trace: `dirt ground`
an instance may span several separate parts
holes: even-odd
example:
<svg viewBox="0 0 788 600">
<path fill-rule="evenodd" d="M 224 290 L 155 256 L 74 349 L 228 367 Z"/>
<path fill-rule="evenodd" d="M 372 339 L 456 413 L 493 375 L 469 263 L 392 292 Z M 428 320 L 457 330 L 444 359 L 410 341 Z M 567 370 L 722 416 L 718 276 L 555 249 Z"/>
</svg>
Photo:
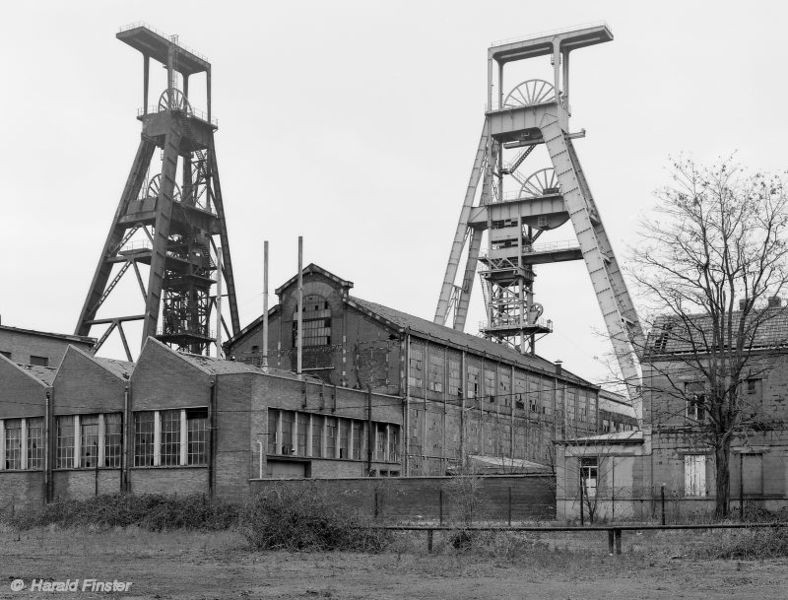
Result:
<svg viewBox="0 0 788 600">
<path fill-rule="evenodd" d="M 232 532 L 208 533 L 184 532 L 154 533 L 133 529 L 98 532 L 61 530 L 52 528 L 20 532 L 0 528 L 0 599 L 53 598 L 123 598 L 208 600 L 233 598 L 298 599 L 388 599 L 411 598 L 440 599 L 622 599 L 699 598 L 784 599 L 788 594 L 788 560 L 752 561 L 698 561 L 681 556 L 676 538 L 666 533 L 624 535 L 624 555 L 608 557 L 605 533 L 590 533 L 586 536 L 542 538 L 548 548 L 512 560 L 448 552 L 436 538 L 436 554 L 427 554 L 423 538 L 415 538 L 402 545 L 403 551 L 374 555 L 347 553 L 318 553 L 250 552 L 241 536 Z M 29 587 L 32 579 L 59 580 L 91 579 L 132 582 L 129 592 L 30 592 Z M 12 592 L 13 580 L 22 579 L 26 588 Z"/>
</svg>

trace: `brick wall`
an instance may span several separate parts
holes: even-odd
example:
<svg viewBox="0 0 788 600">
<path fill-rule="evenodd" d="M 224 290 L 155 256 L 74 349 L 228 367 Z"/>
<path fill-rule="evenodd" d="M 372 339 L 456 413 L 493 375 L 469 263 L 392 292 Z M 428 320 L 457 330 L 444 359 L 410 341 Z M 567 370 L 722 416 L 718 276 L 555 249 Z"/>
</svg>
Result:
<svg viewBox="0 0 788 600">
<path fill-rule="evenodd" d="M 53 411 L 55 415 L 84 414 L 122 412 L 124 408 L 125 381 L 77 350 L 70 349 L 64 357 L 53 383 L 55 390 Z"/>
<path fill-rule="evenodd" d="M 121 492 L 121 469 L 79 469 L 77 470 L 58 470 L 53 472 L 54 490 L 54 500 L 86 499 L 96 495 L 117 494 Z"/>
<path fill-rule="evenodd" d="M 31 471 L 27 472 L 16 471 L 12 472 L 0 472 L 0 513 L 6 513 L 16 510 L 33 508 L 43 506 L 44 492 L 44 476 L 43 471 Z"/>
<path fill-rule="evenodd" d="M 203 407 L 209 404 L 209 375 L 191 364 L 164 346 L 152 340 L 148 340 L 131 376 L 133 410 L 159 410 L 171 408 Z"/>
<path fill-rule="evenodd" d="M 251 456 L 249 451 L 250 445 L 250 418 L 252 378 L 258 377 L 248 374 L 217 375 L 216 382 L 216 439 L 214 480 L 216 497 L 228 500 L 233 500 L 248 495 L 248 485 L 247 480 L 252 474 L 250 470 Z"/>
<path fill-rule="evenodd" d="M 11 359 L 16 362 L 28 364 L 31 356 L 47 357 L 49 367 L 57 367 L 66 352 L 68 345 L 78 346 L 85 350 L 90 349 L 90 344 L 77 342 L 73 340 L 62 339 L 16 330 L 0 328 L 0 352 L 11 352 Z"/>
<path fill-rule="evenodd" d="M 44 416 L 45 411 L 46 385 L 28 373 L 24 372 L 24 367 L 21 368 L 0 356 L 0 419 Z"/>
<path fill-rule="evenodd" d="M 460 504 L 473 493 L 479 502 L 473 516 L 476 521 L 504 521 L 508 519 L 510 493 L 512 517 L 513 521 L 534 520 L 551 520 L 555 518 L 555 506 L 554 477 L 545 475 L 527 475 L 523 476 L 490 476 L 474 478 L 466 481 L 463 492 L 462 478 L 438 477 L 336 479 L 292 480 L 256 480 L 250 482 L 252 493 L 257 493 L 273 486 L 284 486 L 309 493 L 316 491 L 338 498 L 363 516 L 374 517 L 376 512 L 379 518 L 390 522 L 422 520 L 436 521 L 440 518 L 442 497 L 443 517 L 446 522 L 458 519 L 461 513 Z M 475 486 L 475 492 L 466 491 Z"/>
<path fill-rule="evenodd" d="M 202 494 L 206 493 L 208 488 L 208 469 L 204 467 L 161 467 L 157 468 L 131 468 L 129 475 L 131 492 L 135 494 L 155 494 L 176 495 Z"/>
</svg>

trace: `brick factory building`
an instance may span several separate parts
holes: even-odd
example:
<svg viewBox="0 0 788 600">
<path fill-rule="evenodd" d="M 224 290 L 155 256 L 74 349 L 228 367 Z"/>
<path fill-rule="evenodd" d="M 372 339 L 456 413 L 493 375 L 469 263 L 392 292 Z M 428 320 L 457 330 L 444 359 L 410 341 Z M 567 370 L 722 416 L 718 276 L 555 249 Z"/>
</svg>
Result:
<svg viewBox="0 0 788 600">
<path fill-rule="evenodd" d="M 241 500 L 249 494 L 249 479 L 262 477 L 351 477 L 400 475 L 399 449 L 402 419 L 399 398 L 327 385 L 321 380 L 274 369 L 264 371 L 248 364 L 179 353 L 150 337 L 136 364 L 96 357 L 74 346 L 68 347 L 58 368 L 20 364 L 0 355 L 0 508 L 26 506 L 57 499 L 80 498 L 107 493 L 201 493 L 228 500 Z"/>
<path fill-rule="evenodd" d="M 321 378 L 326 384 L 384 393 L 401 401 L 400 415 L 404 424 L 402 466 L 405 475 L 444 475 L 470 456 L 499 462 L 503 472 L 511 472 L 513 459 L 550 467 L 553 459 L 553 440 L 599 431 L 598 406 L 599 387 L 536 355 L 522 354 L 507 346 L 422 319 L 349 294 L 353 284 L 312 263 L 303 269 L 304 370 Z M 297 275 L 276 290 L 280 303 L 269 310 L 268 365 L 294 371 L 296 364 Z M 240 362 L 261 365 L 263 360 L 263 318 L 258 318 L 225 344 L 229 353 Z"/>
<path fill-rule="evenodd" d="M 304 270 L 304 375 L 294 373 L 295 277 L 277 290 L 281 303 L 270 310 L 269 366 L 262 367 L 261 319 L 257 319 L 226 344 L 232 360 L 220 360 L 176 351 L 150 337 L 136 363 L 97 357 L 89 351 L 91 339 L 13 329 L 15 344 L 4 344 L 14 353 L 0 356 L 0 508 L 108 493 L 199 493 L 230 500 L 247 497 L 251 481 L 272 478 L 349 478 L 445 475 L 469 466 L 487 474 L 550 473 L 554 440 L 601 431 L 599 388 L 556 364 L 350 295 L 351 284 L 312 264 Z M 47 363 L 30 364 L 47 343 Z"/>
</svg>

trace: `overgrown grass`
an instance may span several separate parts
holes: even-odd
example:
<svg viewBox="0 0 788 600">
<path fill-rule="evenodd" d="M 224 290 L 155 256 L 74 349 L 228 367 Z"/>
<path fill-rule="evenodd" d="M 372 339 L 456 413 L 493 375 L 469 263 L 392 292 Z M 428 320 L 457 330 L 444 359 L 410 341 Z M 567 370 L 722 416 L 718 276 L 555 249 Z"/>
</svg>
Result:
<svg viewBox="0 0 788 600">
<path fill-rule="evenodd" d="M 788 557 L 788 527 L 771 527 L 769 528 L 737 529 L 731 530 L 717 530 L 714 536 L 709 536 L 707 543 L 694 547 L 692 553 L 695 558 L 708 559 L 750 559 L 748 560 Z"/>
<path fill-rule="evenodd" d="M 381 552 L 391 543 L 391 536 L 385 531 L 364 528 L 371 523 L 357 517 L 351 510 L 314 488 L 307 491 L 284 487 L 274 487 L 256 496 L 245 508 L 240 519 L 240 531 L 255 550 L 322 551 L 340 550 L 366 552 Z"/>
<path fill-rule="evenodd" d="M 26 510 L 4 517 L 5 522 L 20 529 L 28 529 L 39 526 L 57 525 L 63 527 L 97 527 L 103 529 L 117 527 L 136 526 L 153 531 L 177 529 L 217 530 L 229 528 L 237 523 L 239 510 L 235 505 L 219 502 L 209 502 L 204 495 L 177 496 L 151 495 L 118 495 L 98 496 L 83 500 L 65 500 L 46 505 L 39 509 Z"/>
</svg>

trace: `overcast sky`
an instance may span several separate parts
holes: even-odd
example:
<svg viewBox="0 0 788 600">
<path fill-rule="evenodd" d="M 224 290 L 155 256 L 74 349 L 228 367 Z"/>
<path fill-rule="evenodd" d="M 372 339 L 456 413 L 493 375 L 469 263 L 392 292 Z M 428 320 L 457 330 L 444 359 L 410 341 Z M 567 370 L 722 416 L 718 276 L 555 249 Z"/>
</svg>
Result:
<svg viewBox="0 0 788 600">
<path fill-rule="evenodd" d="M 205 55 L 213 66 L 213 112 L 220 122 L 216 142 L 242 326 L 259 315 L 262 307 L 262 244 L 270 239 L 272 289 L 296 273 L 296 236 L 305 236 L 305 258 L 355 283 L 354 294 L 431 320 L 483 119 L 487 48 L 493 41 L 590 22 L 607 21 L 616 40 L 575 52 L 572 63 L 572 131 L 587 129 L 587 137 L 574 143 L 620 262 L 626 265 L 628 248 L 637 243 L 637 222 L 652 206 L 654 189 L 667 183 L 668 157 L 685 151 L 706 162 L 736 150 L 740 161 L 755 168 L 778 170 L 786 168 L 783 134 L 787 132 L 784 26 L 788 10 L 779 2 L 424 2 L 71 2 L 17 2 L 5 7 L 0 29 L 0 49 L 4 58 L 0 158 L 3 184 L 0 312 L 3 324 L 72 333 L 139 140 L 140 124 L 135 118 L 142 96 L 141 54 L 114 39 L 119 27 L 142 20 Z M 538 344 L 539 353 L 592 380 L 606 380 L 604 326 L 584 265 L 578 261 L 538 270 L 537 295 L 556 331 Z M 478 281 L 468 321 L 472 332 L 484 315 Z M 131 276 L 126 298 L 139 309 L 139 293 Z M 572 239 L 571 229 L 563 228 L 561 238 Z"/>
</svg>

